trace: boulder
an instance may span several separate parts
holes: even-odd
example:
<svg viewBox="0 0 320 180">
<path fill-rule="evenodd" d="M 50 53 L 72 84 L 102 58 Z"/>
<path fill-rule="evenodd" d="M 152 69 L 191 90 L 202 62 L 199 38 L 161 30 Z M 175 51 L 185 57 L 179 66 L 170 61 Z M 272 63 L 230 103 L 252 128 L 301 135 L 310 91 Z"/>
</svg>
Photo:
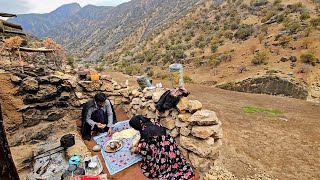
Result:
<svg viewBox="0 0 320 180">
<path fill-rule="evenodd" d="M 160 124 L 170 130 L 174 128 L 175 128 L 175 120 L 170 117 L 166 117 L 168 118 L 164 118 L 160 120 Z"/>
<path fill-rule="evenodd" d="M 150 91 L 146 91 L 144 94 L 144 97 L 147 99 L 152 99 L 153 93 L 156 91 L 152 90 L 148 90 Z"/>
<path fill-rule="evenodd" d="M 138 91 L 137 89 L 133 89 L 131 93 L 132 94 L 134 98 L 139 97 L 142 95 L 142 92 Z"/>
<path fill-rule="evenodd" d="M 50 121 L 56 121 L 64 117 L 65 116 L 65 112 L 63 110 L 54 108 L 52 109 L 51 109 L 43 113 L 45 119 L 43 120 Z"/>
<path fill-rule="evenodd" d="M 100 90 L 101 84 L 99 81 L 79 81 L 78 83 L 84 90 L 85 91 L 89 92 L 98 91 Z"/>
<path fill-rule="evenodd" d="M 179 128 L 174 128 L 170 133 L 173 138 L 174 136 L 174 138 L 178 136 L 179 134 Z"/>
<path fill-rule="evenodd" d="M 220 125 L 214 125 L 212 126 L 193 126 L 191 132 L 192 135 L 199 138 L 204 139 L 206 139 L 211 136 L 218 133 L 220 129 Z"/>
<path fill-rule="evenodd" d="M 49 78 L 50 83 L 55 85 L 59 85 L 63 83 L 63 80 L 60 76 L 56 75 L 50 75 Z"/>
<path fill-rule="evenodd" d="M 19 77 L 14 75 L 12 75 L 10 79 L 11 79 L 12 83 L 16 84 L 20 84 L 22 81 L 23 80 Z"/>
<path fill-rule="evenodd" d="M 296 62 L 297 61 L 297 57 L 295 56 L 290 56 L 289 60 L 292 62 Z"/>
<path fill-rule="evenodd" d="M 202 105 L 200 101 L 196 100 L 189 100 L 188 105 L 188 109 L 190 113 L 193 113 L 201 109 L 202 109 Z"/>
<path fill-rule="evenodd" d="M 112 82 L 108 81 L 103 81 L 101 86 L 100 89 L 102 91 L 106 91 L 111 92 L 115 90 L 113 85 Z"/>
<path fill-rule="evenodd" d="M 152 94 L 152 98 L 153 102 L 157 103 L 160 99 L 160 97 L 167 91 L 163 90 L 159 90 L 161 91 L 157 91 Z"/>
<path fill-rule="evenodd" d="M 150 103 L 149 106 L 149 108 L 148 109 L 153 112 L 156 112 L 156 108 L 154 103 Z"/>
<path fill-rule="evenodd" d="M 178 119 L 176 120 L 175 121 L 175 126 L 178 127 L 187 127 L 190 123 L 189 122 L 185 122 L 181 121 Z"/>
<path fill-rule="evenodd" d="M 27 111 L 23 112 L 22 116 L 23 118 L 23 126 L 26 127 L 34 126 L 38 124 L 42 119 L 43 121 L 43 118 L 41 114 L 40 110 L 32 109 L 28 109 Z"/>
<path fill-rule="evenodd" d="M 139 98 L 133 98 L 131 104 L 134 105 L 141 105 L 142 103 L 141 99 Z"/>
<path fill-rule="evenodd" d="M 204 110 L 200 110 L 193 114 L 187 121 L 193 124 L 204 125 L 215 125 L 220 123 L 219 119 L 217 117 L 215 112 L 210 110 L 202 109 Z"/>
<path fill-rule="evenodd" d="M 183 112 L 187 110 L 188 109 L 188 105 L 189 101 L 187 97 L 182 97 L 177 105 L 178 106 L 176 106 L 179 111 L 179 112 Z"/>
<path fill-rule="evenodd" d="M 122 89 L 119 91 L 122 96 L 128 98 L 130 93 L 128 89 L 126 88 L 127 89 Z"/>
<path fill-rule="evenodd" d="M 180 134 L 184 136 L 188 136 L 191 132 L 191 130 L 187 127 L 181 127 L 180 130 Z"/>
<path fill-rule="evenodd" d="M 35 98 L 40 102 L 44 102 L 49 101 L 55 99 L 58 95 L 58 90 L 55 85 L 51 85 L 47 84 L 49 85 L 40 85 L 39 90 L 37 93 Z"/>
<path fill-rule="evenodd" d="M 155 119 L 157 117 L 156 114 L 156 113 L 149 111 L 148 110 L 146 117 L 151 119 Z"/>
<path fill-rule="evenodd" d="M 49 84 L 50 82 L 49 77 L 47 76 L 40 76 L 36 78 L 38 79 L 36 80 L 40 83 L 38 84 Z"/>
<path fill-rule="evenodd" d="M 220 138 L 219 141 L 218 139 L 210 149 L 211 151 L 209 155 L 208 154 L 208 158 L 213 159 L 217 159 L 219 155 L 220 150 L 222 145 L 222 141 Z"/>
<path fill-rule="evenodd" d="M 39 86 L 38 82 L 35 78 L 31 77 L 26 77 L 28 78 L 23 79 L 21 86 L 25 91 L 38 91 Z"/>
<path fill-rule="evenodd" d="M 180 136 L 180 145 L 184 148 L 195 153 L 201 157 L 203 158 L 207 156 L 211 153 L 211 148 L 214 144 L 214 138 L 209 137 L 208 139 L 204 140 L 203 140 L 188 136 L 189 137 L 184 136 Z"/>
<path fill-rule="evenodd" d="M 188 121 L 191 116 L 191 114 L 187 113 L 182 113 L 184 114 L 179 114 L 178 117 L 178 119 L 184 122 L 188 122 Z"/>
<path fill-rule="evenodd" d="M 213 165 L 213 162 L 208 160 L 207 158 L 202 158 L 200 157 L 196 154 L 192 152 L 189 153 L 189 158 L 191 163 L 195 168 L 201 172 L 206 172 L 210 167 L 211 166 Z"/>
</svg>

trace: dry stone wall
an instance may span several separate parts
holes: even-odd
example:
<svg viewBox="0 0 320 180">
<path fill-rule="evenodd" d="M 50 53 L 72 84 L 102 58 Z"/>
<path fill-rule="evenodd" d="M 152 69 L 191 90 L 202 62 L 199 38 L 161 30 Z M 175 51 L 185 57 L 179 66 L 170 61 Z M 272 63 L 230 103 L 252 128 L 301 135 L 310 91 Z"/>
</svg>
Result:
<svg viewBox="0 0 320 180">
<path fill-rule="evenodd" d="M 201 172 L 206 172 L 215 162 L 218 159 L 222 142 L 222 134 L 221 124 L 214 111 L 203 109 L 201 103 L 197 100 L 190 100 L 186 97 L 182 98 L 177 107 L 160 114 L 156 109 L 156 104 L 159 100 L 161 96 L 167 89 L 162 88 L 158 88 L 150 90 L 146 89 L 142 90 L 132 88 L 121 85 L 109 78 L 102 77 L 100 81 L 79 81 L 76 76 L 66 74 L 59 72 L 48 71 L 40 68 L 30 69 L 25 68 L 23 73 L 18 69 L 10 69 L 11 77 L 11 82 L 15 85 L 17 90 L 13 93 L 22 100 L 25 105 L 17 110 L 22 114 L 23 122 L 13 128 L 6 128 L 10 135 L 9 140 L 11 146 L 17 146 L 35 141 L 44 141 L 61 129 L 66 129 L 63 131 L 74 131 L 76 127 L 67 128 L 71 124 L 75 124 L 74 120 L 79 119 L 81 114 L 81 106 L 90 99 L 98 92 L 104 92 L 115 106 L 123 106 L 130 118 L 132 115 L 143 115 L 155 121 L 159 121 L 171 134 L 176 140 L 180 146 L 182 152 L 185 156 L 192 164 L 196 168 Z"/>
</svg>

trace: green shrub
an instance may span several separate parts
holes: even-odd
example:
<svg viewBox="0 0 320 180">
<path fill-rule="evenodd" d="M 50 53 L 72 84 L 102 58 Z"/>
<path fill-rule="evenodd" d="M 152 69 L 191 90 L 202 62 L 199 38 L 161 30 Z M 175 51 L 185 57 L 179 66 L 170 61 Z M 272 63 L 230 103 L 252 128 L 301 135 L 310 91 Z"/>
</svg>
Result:
<svg viewBox="0 0 320 180">
<path fill-rule="evenodd" d="M 282 0 L 275 0 L 273 4 L 276 5 L 283 3 L 282 2 Z"/>
<path fill-rule="evenodd" d="M 211 52 L 214 53 L 217 51 L 218 47 L 217 45 L 212 45 L 211 48 Z"/>
<path fill-rule="evenodd" d="M 320 17 L 316 17 L 318 18 L 312 18 L 310 21 L 311 25 L 315 27 L 320 26 Z"/>
<path fill-rule="evenodd" d="M 233 32 L 229 30 L 228 30 L 224 32 L 224 36 L 225 38 L 232 39 L 233 37 Z"/>
<path fill-rule="evenodd" d="M 305 12 L 300 15 L 300 20 L 302 21 L 310 18 L 310 14 Z"/>
<path fill-rule="evenodd" d="M 315 65 L 317 61 L 317 59 L 313 53 L 312 52 L 308 52 L 303 54 L 300 56 L 302 62 L 306 64 L 308 64 Z"/>
<path fill-rule="evenodd" d="M 287 6 L 287 7 L 289 10 L 289 12 L 294 13 L 302 10 L 303 6 L 304 5 L 300 2 L 290 5 Z"/>
<path fill-rule="evenodd" d="M 248 37 L 252 35 L 253 31 L 253 30 L 252 26 L 247 25 L 243 25 L 235 34 L 235 36 L 234 34 L 235 38 L 244 40 L 248 38 Z"/>
<path fill-rule="evenodd" d="M 256 65 L 265 64 L 266 62 L 269 58 L 267 52 L 263 51 L 262 52 L 258 52 L 254 57 L 251 62 Z"/>
<path fill-rule="evenodd" d="M 262 6 L 267 4 L 268 2 L 268 0 L 256 0 L 251 3 L 251 4 L 255 6 Z"/>
<path fill-rule="evenodd" d="M 74 70 L 75 67 L 75 61 L 73 57 L 72 56 L 68 56 L 67 59 L 67 65 L 71 66 Z"/>
</svg>

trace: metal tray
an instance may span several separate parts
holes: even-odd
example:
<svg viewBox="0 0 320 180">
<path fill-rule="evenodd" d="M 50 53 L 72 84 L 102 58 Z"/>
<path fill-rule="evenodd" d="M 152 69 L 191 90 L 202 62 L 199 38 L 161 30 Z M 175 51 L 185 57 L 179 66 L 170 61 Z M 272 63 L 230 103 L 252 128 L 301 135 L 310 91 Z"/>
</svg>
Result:
<svg viewBox="0 0 320 180">
<path fill-rule="evenodd" d="M 110 140 L 105 143 L 103 147 L 103 150 L 108 153 L 111 153 L 116 152 L 123 148 L 123 141 L 118 139 L 114 139 L 116 140 Z M 108 150 L 107 147 L 110 143 L 112 143 L 113 142 L 118 142 L 119 143 L 119 147 L 116 149 L 112 150 Z"/>
</svg>

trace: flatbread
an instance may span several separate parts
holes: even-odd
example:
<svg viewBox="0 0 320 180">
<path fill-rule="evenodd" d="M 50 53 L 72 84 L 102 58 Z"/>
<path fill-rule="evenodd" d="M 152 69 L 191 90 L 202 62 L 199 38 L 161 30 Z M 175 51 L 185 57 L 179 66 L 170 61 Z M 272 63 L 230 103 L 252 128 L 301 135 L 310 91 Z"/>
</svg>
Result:
<svg viewBox="0 0 320 180">
<path fill-rule="evenodd" d="M 133 146 L 138 143 L 140 139 L 140 135 L 139 135 L 135 136 L 135 138 L 133 140 Z"/>
<path fill-rule="evenodd" d="M 129 139 L 133 137 L 134 135 L 138 133 L 138 131 L 134 130 L 136 129 L 130 128 L 122 131 L 118 132 L 117 132 L 112 135 L 112 139 L 120 139 L 124 138 L 125 139 Z"/>
</svg>

